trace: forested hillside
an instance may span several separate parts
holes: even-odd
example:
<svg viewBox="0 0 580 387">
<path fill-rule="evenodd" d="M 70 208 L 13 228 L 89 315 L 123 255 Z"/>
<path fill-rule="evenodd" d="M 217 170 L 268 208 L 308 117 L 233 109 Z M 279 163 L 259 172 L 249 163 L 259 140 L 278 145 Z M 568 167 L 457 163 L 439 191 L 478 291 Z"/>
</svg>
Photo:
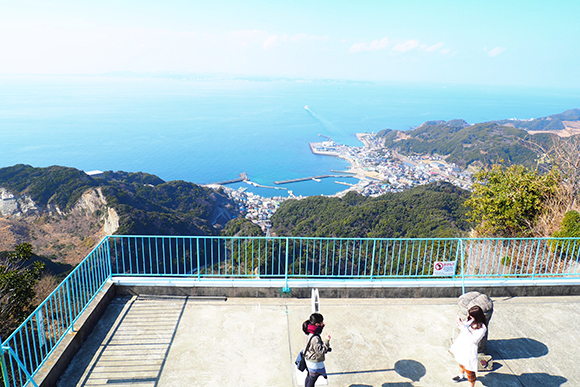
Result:
<svg viewBox="0 0 580 387">
<path fill-rule="evenodd" d="M 467 208 L 462 205 L 469 196 L 469 192 L 447 183 L 433 183 L 428 185 L 416 187 L 400 193 L 390 193 L 375 197 L 367 197 L 354 193 L 349 193 L 342 198 L 313 196 L 300 200 L 289 200 L 283 203 L 272 217 L 273 231 L 280 236 L 348 237 L 379 237 L 386 238 L 409 237 L 451 237 L 458 236 L 469 230 L 470 225 L 466 217 Z"/>
<path fill-rule="evenodd" d="M 464 120 L 454 120 L 449 122 L 439 121 L 427 122 L 413 130 L 403 132 L 386 129 L 377 134 L 385 139 L 385 146 L 407 155 L 416 154 L 436 154 L 449 157 L 445 160 L 464 168 L 474 163 L 479 166 L 489 165 L 501 162 L 531 166 L 535 164 L 536 155 L 527 143 L 532 141 L 542 145 L 547 148 L 551 143 L 550 134 L 538 134 L 531 136 L 524 130 L 508 126 L 503 126 L 496 123 L 483 123 L 472 125 L 465 125 Z"/>
<path fill-rule="evenodd" d="M 534 131 L 557 131 L 564 130 L 569 122 L 576 122 L 580 121 L 580 109 L 571 109 L 558 114 L 552 115 L 545 117 L 527 120 L 518 120 L 512 119 L 492 121 L 501 125 L 507 125 L 522 129 Z"/>
</svg>

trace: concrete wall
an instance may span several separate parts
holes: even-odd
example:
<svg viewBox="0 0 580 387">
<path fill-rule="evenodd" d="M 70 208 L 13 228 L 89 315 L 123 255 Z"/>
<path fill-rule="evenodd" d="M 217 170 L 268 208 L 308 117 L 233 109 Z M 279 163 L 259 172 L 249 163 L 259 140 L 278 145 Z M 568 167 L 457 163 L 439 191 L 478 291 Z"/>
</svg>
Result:
<svg viewBox="0 0 580 387">
<path fill-rule="evenodd" d="M 264 298 L 286 297 L 297 298 L 309 298 L 311 294 L 311 287 L 297 288 L 291 288 L 289 292 L 285 292 L 280 288 L 265 287 L 261 288 L 255 287 L 207 287 L 199 286 L 189 287 L 167 286 L 116 286 L 116 293 L 122 295 L 140 295 L 144 294 L 153 295 L 202 297 L 241 297 Z M 458 298 L 462 293 L 462 289 L 458 287 L 389 287 L 349 288 L 343 287 L 337 288 L 319 287 L 319 294 L 321 298 L 448 298 Z M 492 286 L 466 287 L 465 292 L 476 291 L 492 297 L 540 296 L 559 296 L 580 295 L 580 285 L 561 285 L 557 286 Z"/>
<path fill-rule="evenodd" d="M 73 358 L 102 316 L 111 301 L 114 297 L 116 288 L 112 283 L 107 283 L 75 323 L 73 332 L 69 332 L 36 374 L 34 378 L 39 387 L 47 387 L 54 386 L 59 378 L 66 369 Z"/>
</svg>

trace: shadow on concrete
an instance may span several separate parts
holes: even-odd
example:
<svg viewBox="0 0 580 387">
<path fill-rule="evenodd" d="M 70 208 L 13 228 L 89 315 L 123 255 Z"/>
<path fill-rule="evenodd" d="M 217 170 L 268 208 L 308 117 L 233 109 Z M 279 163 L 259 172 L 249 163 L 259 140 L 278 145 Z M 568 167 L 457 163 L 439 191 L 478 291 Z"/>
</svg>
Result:
<svg viewBox="0 0 580 387">
<path fill-rule="evenodd" d="M 148 302 L 148 297 L 139 297 L 134 299 L 123 298 L 113 301 L 92 334 L 91 340 L 83 346 L 69 367 L 59 382 L 58 386 L 86 386 L 104 382 L 108 385 L 124 385 L 137 383 L 157 386 L 178 326 L 187 302 L 187 297 L 173 298 L 174 310 L 159 310 L 154 303 Z M 86 373 L 74 371 L 87 369 Z"/>
<path fill-rule="evenodd" d="M 547 355 L 549 351 L 546 345 L 536 340 L 527 338 L 516 338 L 512 339 L 489 340 L 487 343 L 487 348 L 492 356 L 506 360 L 511 359 L 521 359 L 539 357 Z"/>
<path fill-rule="evenodd" d="M 364 370 L 348 371 L 340 372 L 326 373 L 329 375 L 339 375 L 356 374 L 375 373 L 383 372 L 394 371 L 394 369 L 379 369 L 375 370 Z"/>
<path fill-rule="evenodd" d="M 105 313 L 88 337 L 92 338 L 83 343 L 81 348 L 65 372 L 57 382 L 57 386 L 74 385 L 85 385 L 86 379 L 81 384 L 81 380 L 83 376 L 82 371 L 91 366 L 91 361 L 97 353 L 103 349 L 99 344 L 105 341 L 108 334 L 112 338 L 122 322 L 126 317 L 131 305 L 135 301 L 128 298 L 119 299 L 119 298 L 110 303 Z M 130 305 L 125 311 L 124 308 L 128 304 Z M 91 370 L 96 366 L 93 363 Z"/>
<path fill-rule="evenodd" d="M 362 374 L 367 373 L 373 373 L 395 371 L 398 375 L 412 380 L 412 382 L 417 382 L 427 373 L 425 368 L 419 361 L 404 359 L 406 360 L 400 360 L 395 363 L 394 369 L 363 370 L 328 373 L 328 375 Z M 405 387 L 414 386 L 408 382 L 399 382 L 397 383 L 387 383 L 383 384 L 383 387 Z M 366 385 L 353 384 L 348 387 L 369 387 Z"/>
<path fill-rule="evenodd" d="M 566 378 L 559 376 L 551 375 L 544 373 L 526 373 L 519 375 L 495 373 L 490 373 L 484 376 L 479 376 L 478 379 L 484 386 L 491 387 L 523 386 L 528 387 L 544 387 L 548 386 L 553 387 L 557 387 L 567 382 Z"/>
<path fill-rule="evenodd" d="M 382 387 L 414 387 L 413 383 L 407 382 L 394 382 L 392 383 L 386 383 L 382 384 Z M 372 385 L 360 384 L 353 384 L 348 386 L 349 387 L 373 387 Z"/>
<path fill-rule="evenodd" d="M 414 382 L 418 382 L 426 374 L 426 370 L 424 366 L 420 362 L 413 360 L 400 360 L 395 363 L 395 370 L 397 374 L 405 378 L 411 379 Z"/>
</svg>

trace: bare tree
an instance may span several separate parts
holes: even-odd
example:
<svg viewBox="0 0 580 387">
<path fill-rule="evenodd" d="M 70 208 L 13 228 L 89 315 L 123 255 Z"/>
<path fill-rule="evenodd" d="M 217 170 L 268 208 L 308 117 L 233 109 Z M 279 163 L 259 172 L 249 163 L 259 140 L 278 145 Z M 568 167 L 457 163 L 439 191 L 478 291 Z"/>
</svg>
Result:
<svg viewBox="0 0 580 387">
<path fill-rule="evenodd" d="M 555 137 L 553 140 L 553 145 L 548 154 L 549 154 L 555 166 L 563 173 L 565 180 L 570 187 L 573 201 L 572 205 L 576 204 L 580 190 L 580 135 L 565 137 Z"/>
<path fill-rule="evenodd" d="M 556 195 L 549 199 L 545 206 L 546 210 L 540 217 L 533 230 L 535 235 L 542 236 L 547 236 L 551 235 L 560 228 L 560 224 L 565 213 L 573 209 L 577 210 L 580 205 L 580 135 L 565 137 L 553 134 L 551 137 L 552 141 L 549 147 L 547 148 L 531 140 L 522 140 L 527 147 L 535 152 L 538 156 L 538 168 L 547 170 L 555 168 L 560 172 L 563 178 Z"/>
</svg>

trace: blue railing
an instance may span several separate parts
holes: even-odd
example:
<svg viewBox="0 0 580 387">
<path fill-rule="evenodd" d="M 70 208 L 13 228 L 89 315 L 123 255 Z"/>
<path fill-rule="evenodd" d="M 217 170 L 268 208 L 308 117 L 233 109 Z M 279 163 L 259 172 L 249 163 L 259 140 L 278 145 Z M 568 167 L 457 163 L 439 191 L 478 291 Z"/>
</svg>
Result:
<svg viewBox="0 0 580 387">
<path fill-rule="evenodd" d="M 5 386 L 24 386 L 28 384 L 37 386 L 32 378 L 42 366 L 50 355 L 70 331 L 74 330 L 74 324 L 82 313 L 102 288 L 111 275 L 108 239 L 104 238 L 93 250 L 59 285 L 13 333 L 2 343 L 0 360 L 2 368 L 2 376 Z"/>
<path fill-rule="evenodd" d="M 551 278 L 571 278 L 580 280 L 580 239 L 572 238 L 471 239 L 467 238 L 432 239 L 308 238 L 272 237 L 181 237 L 159 236 L 108 236 L 100 243 L 2 345 L 1 366 L 5 386 L 36 385 L 32 378 L 68 332 L 75 330 L 73 325 L 109 279 L 125 277 L 151 277 L 188 278 L 197 281 L 226 279 L 231 280 L 252 279 L 257 281 L 274 279 L 283 280 L 285 290 L 295 281 L 310 279 L 330 282 L 340 280 L 342 285 L 351 281 L 407 281 L 450 281 L 472 279 L 497 279 L 532 280 Z"/>
<path fill-rule="evenodd" d="M 282 278 L 369 279 L 441 278 L 441 274 L 434 270 L 436 262 L 456 262 L 453 277 L 459 276 L 471 278 L 522 278 L 579 276 L 580 238 L 531 238 L 509 239 L 487 238 L 478 239 L 462 238 L 437 239 L 429 238 L 405 239 L 351 238 L 229 237 L 167 237 L 145 236 L 110 236 L 112 276 L 170 276 L 196 278 Z"/>
</svg>

